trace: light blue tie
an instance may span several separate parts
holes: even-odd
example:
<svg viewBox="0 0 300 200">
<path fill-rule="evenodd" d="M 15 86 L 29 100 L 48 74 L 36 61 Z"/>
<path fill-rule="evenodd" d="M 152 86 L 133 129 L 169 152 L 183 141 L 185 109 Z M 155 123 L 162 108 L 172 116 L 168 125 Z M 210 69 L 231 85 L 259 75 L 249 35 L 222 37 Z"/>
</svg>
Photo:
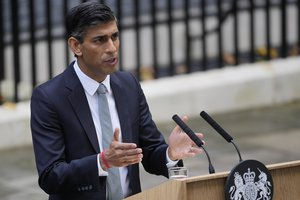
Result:
<svg viewBox="0 0 300 200">
<path fill-rule="evenodd" d="M 108 149 L 109 146 L 112 141 L 113 136 L 113 132 L 111 120 L 106 93 L 108 92 L 107 89 L 104 84 L 101 83 L 98 88 L 97 91 L 98 95 L 99 111 L 100 122 L 102 134 L 102 141 L 103 149 Z M 107 191 L 107 199 L 112 200 L 119 200 L 123 199 L 123 194 L 120 179 L 119 169 L 114 167 L 108 169 L 107 184 L 106 183 Z"/>
</svg>

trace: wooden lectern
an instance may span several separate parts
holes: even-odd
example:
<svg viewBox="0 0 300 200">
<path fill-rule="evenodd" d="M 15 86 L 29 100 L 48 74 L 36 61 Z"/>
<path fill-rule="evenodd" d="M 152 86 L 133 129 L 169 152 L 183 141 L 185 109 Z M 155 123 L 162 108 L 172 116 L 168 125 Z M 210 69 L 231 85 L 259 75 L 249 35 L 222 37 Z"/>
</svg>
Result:
<svg viewBox="0 0 300 200">
<path fill-rule="evenodd" d="M 224 173 L 219 173 L 202 176 L 199 176 L 176 180 L 171 180 L 167 182 L 155 187 L 130 197 L 126 198 L 126 200 L 203 200 L 225 200 L 225 183 L 229 172 L 222 172 Z M 273 179 L 273 200 L 300 200 L 300 159 L 299 161 L 295 161 L 270 165 L 267 166 L 267 167 L 271 174 Z"/>
</svg>

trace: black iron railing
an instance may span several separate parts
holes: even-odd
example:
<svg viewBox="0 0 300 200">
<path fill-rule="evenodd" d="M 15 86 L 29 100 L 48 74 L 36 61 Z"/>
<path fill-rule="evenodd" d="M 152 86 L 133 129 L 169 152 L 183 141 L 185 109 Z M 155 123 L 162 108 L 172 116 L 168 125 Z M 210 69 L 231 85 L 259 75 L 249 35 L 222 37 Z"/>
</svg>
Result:
<svg viewBox="0 0 300 200">
<path fill-rule="evenodd" d="M 189 73 L 223 67 L 227 65 L 239 65 L 243 63 L 251 63 L 262 59 L 267 60 L 277 57 L 283 58 L 299 54 L 300 36 L 300 0 L 166 0 L 104 0 L 100 2 L 110 5 L 118 17 L 121 43 L 120 56 L 120 69 L 131 71 L 141 80 L 152 78 L 152 79 L 184 73 Z M 72 58 L 65 40 L 64 31 L 65 16 L 68 10 L 82 1 L 67 0 L 0 0 L 0 87 L 0 101 L 9 100 L 17 102 L 24 99 L 20 94 L 20 84 L 27 83 L 32 89 L 38 84 L 51 78 L 56 75 L 56 63 L 66 67 Z M 25 61 L 30 67 L 30 77 L 24 78 L 22 74 Z M 29 56 L 24 60 L 20 49 L 28 45 Z M 41 53 L 37 46 L 44 43 L 43 58 L 41 62 Z M 63 50 L 58 49 L 54 46 L 59 40 L 64 46 Z M 42 81 L 40 76 L 42 66 L 47 76 Z M 274 33 L 271 29 L 280 35 L 279 40 L 274 42 Z M 54 53 L 59 50 L 64 55 L 58 59 Z M 13 90 L 11 96 L 5 96 L 5 90 Z M 5 81 L 11 83 L 12 87 L 3 87 Z M 247 41 L 247 48 L 241 48 L 241 43 Z M 229 41 L 232 47 L 229 51 L 225 43 Z M 233 32 L 230 36 L 225 34 L 228 28 Z M 241 29 L 247 29 L 247 36 L 241 33 Z M 263 24 L 263 28 L 257 28 L 258 22 Z M 128 59 L 128 48 L 133 51 Z M 295 15 L 289 15 L 289 10 L 293 11 Z M 149 45 L 144 46 L 145 41 L 150 41 Z M 292 38 L 289 30 L 292 30 L 294 36 Z M 212 53 L 209 49 L 216 49 Z M 240 17 L 245 15 L 247 19 Z M 276 18 L 272 17 L 275 12 Z M 127 38 L 131 38 L 129 43 Z"/>
</svg>

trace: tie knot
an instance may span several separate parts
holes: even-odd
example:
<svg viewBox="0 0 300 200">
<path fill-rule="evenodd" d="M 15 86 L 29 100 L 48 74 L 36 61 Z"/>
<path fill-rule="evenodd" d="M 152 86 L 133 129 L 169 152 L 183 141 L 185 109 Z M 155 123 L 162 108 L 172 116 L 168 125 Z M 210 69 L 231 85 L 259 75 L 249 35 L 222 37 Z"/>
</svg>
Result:
<svg viewBox="0 0 300 200">
<path fill-rule="evenodd" d="M 104 94 L 108 92 L 107 88 L 106 87 L 103 83 L 101 83 L 98 88 L 97 91 L 98 94 Z"/>
</svg>

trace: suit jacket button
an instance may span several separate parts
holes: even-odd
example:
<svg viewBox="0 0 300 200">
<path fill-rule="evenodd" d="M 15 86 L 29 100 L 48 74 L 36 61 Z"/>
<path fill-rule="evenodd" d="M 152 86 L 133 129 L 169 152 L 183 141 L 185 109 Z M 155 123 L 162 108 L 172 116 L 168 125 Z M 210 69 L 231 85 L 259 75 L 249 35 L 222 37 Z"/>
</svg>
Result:
<svg viewBox="0 0 300 200">
<path fill-rule="evenodd" d="M 92 190 L 93 186 L 91 185 L 89 185 L 89 190 Z"/>
<path fill-rule="evenodd" d="M 81 190 L 80 186 L 78 189 L 79 193 Z"/>
</svg>

